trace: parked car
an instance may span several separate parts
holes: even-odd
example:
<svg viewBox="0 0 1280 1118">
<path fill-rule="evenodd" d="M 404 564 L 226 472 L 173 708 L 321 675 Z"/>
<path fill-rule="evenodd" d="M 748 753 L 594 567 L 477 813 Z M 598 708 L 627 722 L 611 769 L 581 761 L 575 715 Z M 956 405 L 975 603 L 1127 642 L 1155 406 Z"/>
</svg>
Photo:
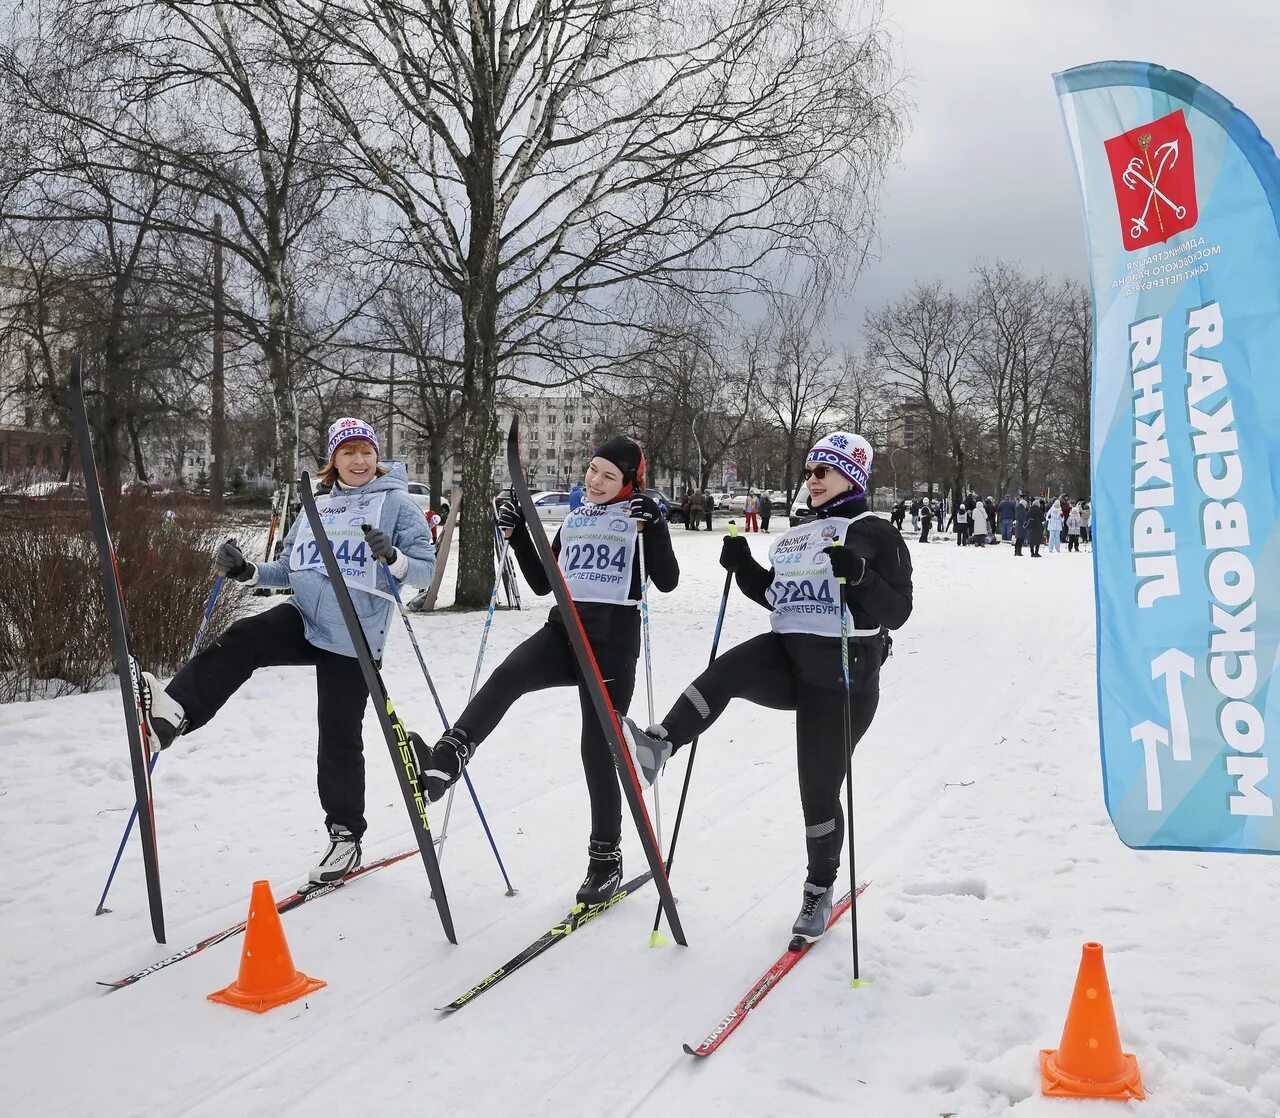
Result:
<svg viewBox="0 0 1280 1118">
<path fill-rule="evenodd" d="M 431 497 L 429 487 L 422 483 L 408 482 L 408 494 L 411 500 L 421 509 L 425 510 L 431 507 Z"/>
<path fill-rule="evenodd" d="M 646 495 L 657 503 L 664 519 L 670 522 L 674 518 L 676 522 L 680 522 L 682 515 L 678 504 L 674 504 L 664 492 L 655 488 L 646 488 Z"/>
<path fill-rule="evenodd" d="M 797 493 L 790 510 L 788 518 L 789 526 L 795 526 L 815 516 L 808 504 L 808 492 L 806 487 L 802 486 Z"/>
<path fill-rule="evenodd" d="M 566 491 L 546 491 L 533 494 L 533 503 L 538 512 L 540 520 L 547 522 L 563 521 L 569 513 L 570 492 Z"/>
</svg>

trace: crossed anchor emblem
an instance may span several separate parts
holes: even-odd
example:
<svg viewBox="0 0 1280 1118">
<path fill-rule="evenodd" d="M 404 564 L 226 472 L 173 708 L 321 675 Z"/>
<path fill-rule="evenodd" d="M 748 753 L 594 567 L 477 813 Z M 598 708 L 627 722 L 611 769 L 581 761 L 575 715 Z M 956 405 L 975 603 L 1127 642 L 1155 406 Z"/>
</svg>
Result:
<svg viewBox="0 0 1280 1118">
<path fill-rule="evenodd" d="M 1153 170 L 1150 155 L 1146 152 L 1151 140 L 1149 133 L 1138 137 L 1138 142 L 1145 155 L 1132 157 L 1122 176 L 1122 182 L 1133 191 L 1144 185 L 1149 192 L 1141 214 L 1131 218 L 1130 236 L 1136 239 L 1149 230 L 1147 218 L 1153 207 L 1162 233 L 1164 229 L 1158 202 L 1163 201 L 1179 220 L 1185 217 L 1187 208 L 1177 203 L 1160 189 L 1160 180 L 1166 169 L 1175 166 L 1179 157 L 1179 144 L 1177 139 L 1168 141 L 1155 149 L 1156 164 Z"/>
</svg>

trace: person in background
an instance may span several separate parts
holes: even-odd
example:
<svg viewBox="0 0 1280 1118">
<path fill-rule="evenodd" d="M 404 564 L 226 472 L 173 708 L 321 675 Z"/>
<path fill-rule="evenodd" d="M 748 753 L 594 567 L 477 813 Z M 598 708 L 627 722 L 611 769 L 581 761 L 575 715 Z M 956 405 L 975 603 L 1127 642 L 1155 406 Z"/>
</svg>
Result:
<svg viewBox="0 0 1280 1118">
<path fill-rule="evenodd" d="M 582 481 L 576 481 L 571 489 L 569 503 L 570 511 L 577 511 L 582 504 L 584 497 L 584 490 Z"/>
<path fill-rule="evenodd" d="M 768 491 L 762 491 L 759 496 L 758 503 L 761 530 L 765 532 L 769 532 L 769 527 L 772 510 L 772 501 Z"/>
<path fill-rule="evenodd" d="M 1027 512 L 1026 533 L 1031 557 L 1040 557 L 1040 548 L 1042 543 L 1045 519 L 1044 509 L 1042 501 L 1038 498 L 1031 502 Z"/>
<path fill-rule="evenodd" d="M 1067 518 L 1068 552 L 1079 552 L 1080 548 L 1081 526 L 1081 515 L 1078 504 L 1072 508 Z"/>
<path fill-rule="evenodd" d="M 1061 536 L 1064 519 L 1062 507 L 1065 502 L 1065 498 L 1060 502 L 1054 502 L 1050 504 L 1046 517 L 1046 522 L 1048 533 L 1049 551 L 1052 553 L 1061 551 Z"/>
<path fill-rule="evenodd" d="M 1016 504 L 1010 496 L 1006 494 L 1001 501 L 998 508 L 999 528 L 1002 541 L 1007 542 L 1011 539 L 1016 513 Z"/>
<path fill-rule="evenodd" d="M 921 530 L 919 538 L 919 543 L 924 544 L 928 542 L 930 530 L 933 519 L 933 510 L 929 501 L 926 500 L 921 503 L 920 516 Z"/>
<path fill-rule="evenodd" d="M 953 516 L 953 527 L 955 532 L 957 546 L 965 546 L 967 541 L 969 510 L 964 500 L 957 500 Z"/>
<path fill-rule="evenodd" d="M 977 546 L 981 547 L 986 545 L 989 524 L 986 504 L 978 501 L 972 512 L 972 542 Z"/>
<path fill-rule="evenodd" d="M 713 526 L 712 519 L 713 513 L 715 506 L 715 502 L 710 492 L 704 490 L 703 494 L 705 522 L 707 530 L 711 531 Z"/>
<path fill-rule="evenodd" d="M 758 498 L 754 489 L 749 491 L 744 503 L 744 517 L 745 525 L 744 532 L 759 532 L 758 513 Z"/>
<path fill-rule="evenodd" d="M 1021 556 L 1023 546 L 1026 541 L 1027 503 L 1025 497 L 1020 497 L 1015 506 L 1014 519 L 1014 540 L 1015 544 L 1014 555 Z"/>
</svg>

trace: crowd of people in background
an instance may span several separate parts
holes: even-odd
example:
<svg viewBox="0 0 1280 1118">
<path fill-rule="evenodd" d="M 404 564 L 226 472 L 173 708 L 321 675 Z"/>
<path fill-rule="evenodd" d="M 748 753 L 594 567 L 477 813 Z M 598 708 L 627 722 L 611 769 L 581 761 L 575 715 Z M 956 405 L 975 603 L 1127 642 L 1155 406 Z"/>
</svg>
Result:
<svg viewBox="0 0 1280 1118">
<path fill-rule="evenodd" d="M 1064 540 L 1068 551 L 1080 552 L 1082 544 L 1092 547 L 1091 506 L 1087 496 L 1076 501 L 1064 494 L 1056 498 L 1006 495 L 997 503 L 991 494 L 982 499 L 971 493 L 953 503 L 944 496 L 936 498 L 925 496 L 898 502 L 891 510 L 890 519 L 897 528 L 905 533 L 905 521 L 910 517 L 912 534 L 918 534 L 919 543 L 928 543 L 932 531 L 952 531 L 958 546 L 984 546 L 997 542 L 1014 542 L 1014 556 L 1021 556 L 1025 546 L 1032 557 L 1039 557 L 1046 542 L 1050 553 L 1061 551 Z"/>
</svg>

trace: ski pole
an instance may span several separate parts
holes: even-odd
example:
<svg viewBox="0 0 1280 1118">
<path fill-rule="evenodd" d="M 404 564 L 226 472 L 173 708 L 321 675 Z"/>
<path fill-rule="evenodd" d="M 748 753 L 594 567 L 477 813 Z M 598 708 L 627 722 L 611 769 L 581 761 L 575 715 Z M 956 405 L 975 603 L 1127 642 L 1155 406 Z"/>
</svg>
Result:
<svg viewBox="0 0 1280 1118">
<path fill-rule="evenodd" d="M 468 704 L 476 692 L 489 634 L 496 609 L 502 577 L 502 572 L 509 544 L 509 537 L 499 532 L 502 541 L 498 563 L 499 574 L 495 580 L 483 629 L 476 663 L 468 696 Z M 442 858 L 444 844 L 447 838 L 449 821 L 456 787 L 456 783 L 450 786 L 446 801 L 445 812 L 438 844 L 439 853 Z M 446 730 L 450 726 L 446 720 Z"/>
<path fill-rule="evenodd" d="M 105 902 L 126 845 L 137 817 L 138 805 L 135 801 L 119 844 L 98 904 L 95 915 L 99 915 L 110 912 L 105 907 Z M 202 643 L 217 601 L 225 581 L 225 575 L 216 577 L 198 629 L 193 644 L 189 659 L 194 658 Z M 153 773 L 161 753 L 157 752 L 150 755 L 148 771 L 149 775 Z"/>
<path fill-rule="evenodd" d="M 849 634 L 846 579 L 837 578 L 841 616 L 841 658 L 844 689 L 844 706 L 843 719 L 846 768 L 846 816 L 848 855 L 850 878 L 853 977 L 851 985 L 860 987 L 857 919 L 857 879 L 855 867 L 855 850 L 851 759 L 853 747 L 851 738 L 852 734 L 851 687 L 849 664 Z"/>
<path fill-rule="evenodd" d="M 700 734 L 691 744 L 688 763 L 674 822 L 671 843 L 666 862 L 666 870 L 669 875 L 673 861 L 687 799 Z M 733 576 L 732 570 L 726 572 L 711 649 L 708 661 L 708 669 L 716 659 Z M 658 932 L 662 914 L 662 907 L 660 903 L 656 912 L 650 939 L 650 947 L 658 946 L 660 939 Z M 730 520 L 727 526 L 728 533 L 732 538 L 738 534 L 736 521 Z"/>
<path fill-rule="evenodd" d="M 646 565 L 643 526 L 643 521 L 638 527 L 637 543 L 641 596 L 640 606 L 645 663 L 647 696 L 648 724 L 652 725 L 655 720 L 653 693 L 653 677 L 647 588 L 648 584 Z M 655 779 L 653 785 L 654 808 L 656 839 L 659 851 L 663 846 L 660 794 L 660 773 Z"/>
<path fill-rule="evenodd" d="M 397 606 L 430 692 L 446 730 L 450 724 L 420 648 L 409 616 L 389 568 L 384 560 L 379 563 L 384 569 L 386 580 Z M 463 768 L 462 774 L 478 814 L 481 823 L 507 887 L 507 896 L 514 896 L 516 891 L 511 883 L 470 777 Z M 362 525 L 363 530 L 372 526 Z"/>
</svg>

